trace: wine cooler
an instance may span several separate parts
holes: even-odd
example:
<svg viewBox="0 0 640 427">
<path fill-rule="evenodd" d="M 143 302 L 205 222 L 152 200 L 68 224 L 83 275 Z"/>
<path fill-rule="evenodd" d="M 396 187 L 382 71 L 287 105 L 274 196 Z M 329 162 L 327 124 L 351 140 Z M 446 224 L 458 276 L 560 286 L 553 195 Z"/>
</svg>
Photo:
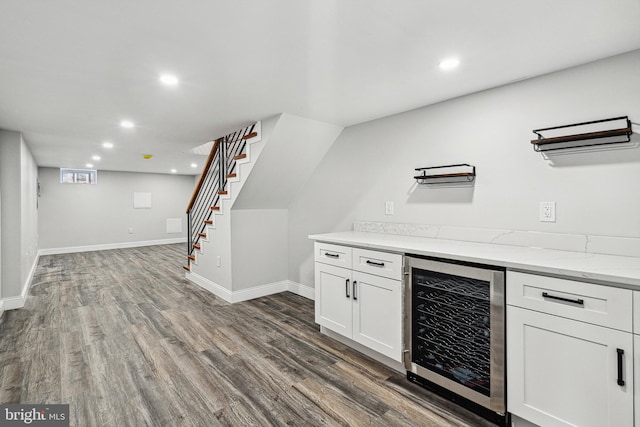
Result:
<svg viewBox="0 0 640 427">
<path fill-rule="evenodd" d="M 405 346 L 405 365 L 408 379 L 442 394 L 476 412 L 499 423 L 504 423 L 506 414 L 505 389 L 505 270 L 498 267 L 409 256 L 404 260 L 407 283 L 405 290 Z"/>
</svg>

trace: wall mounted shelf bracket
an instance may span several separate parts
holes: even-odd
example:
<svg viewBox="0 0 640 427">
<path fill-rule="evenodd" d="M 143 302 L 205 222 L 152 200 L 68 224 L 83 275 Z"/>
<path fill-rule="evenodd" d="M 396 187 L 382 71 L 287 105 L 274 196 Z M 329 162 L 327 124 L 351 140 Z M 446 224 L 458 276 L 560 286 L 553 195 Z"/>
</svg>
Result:
<svg viewBox="0 0 640 427">
<path fill-rule="evenodd" d="M 458 164 L 417 168 L 414 170 L 422 174 L 414 176 L 419 184 L 433 184 L 456 183 L 470 183 L 474 181 L 476 176 L 476 167 L 467 163 L 463 164 Z M 439 173 L 432 173 L 437 169 Z"/>
<path fill-rule="evenodd" d="M 533 130 L 533 133 L 537 135 L 538 139 L 530 140 L 533 147 L 536 152 L 543 152 L 567 149 L 602 146 L 607 145 L 627 143 L 631 141 L 632 129 L 631 120 L 626 116 L 612 118 L 539 129 Z M 563 134 L 562 130 L 572 128 L 580 133 L 567 134 Z"/>
</svg>

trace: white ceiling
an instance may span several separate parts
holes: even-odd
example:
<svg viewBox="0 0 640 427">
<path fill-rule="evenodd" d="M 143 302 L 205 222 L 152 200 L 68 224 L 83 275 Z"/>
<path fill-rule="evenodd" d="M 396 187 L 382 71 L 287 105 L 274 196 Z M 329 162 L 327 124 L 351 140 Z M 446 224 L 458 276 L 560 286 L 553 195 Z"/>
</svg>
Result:
<svg viewBox="0 0 640 427">
<path fill-rule="evenodd" d="M 21 131 L 40 166 L 84 167 L 94 153 L 102 156 L 97 169 L 168 173 L 174 167 L 179 173 L 192 174 L 189 162 L 204 160 L 188 150 L 256 120 L 283 112 L 346 126 L 423 106 L 458 96 L 640 48 L 640 0 L 632 0 L 208 0 L 55 0 L 0 0 L 0 128 Z M 437 68 L 440 59 L 456 55 L 462 60 L 459 69 L 445 74 Z M 182 82 L 177 88 L 160 86 L 158 77 L 161 72 L 174 72 Z M 137 124 L 133 130 L 119 128 L 119 122 L 126 117 Z M 109 152 L 100 146 L 107 139 L 116 146 Z M 143 153 L 155 154 L 153 161 L 142 160 Z"/>
</svg>

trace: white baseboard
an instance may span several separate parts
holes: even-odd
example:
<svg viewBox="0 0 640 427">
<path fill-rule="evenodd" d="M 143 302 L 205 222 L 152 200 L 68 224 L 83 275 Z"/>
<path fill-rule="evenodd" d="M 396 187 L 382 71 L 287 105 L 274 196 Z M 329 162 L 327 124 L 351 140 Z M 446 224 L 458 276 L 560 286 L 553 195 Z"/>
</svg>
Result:
<svg viewBox="0 0 640 427">
<path fill-rule="evenodd" d="M 107 250 L 117 249 L 138 247 L 169 244 L 186 243 L 188 238 L 182 237 L 180 238 L 166 239 L 146 241 L 128 242 L 107 244 L 83 246 L 56 248 L 42 249 L 39 251 L 39 255 L 49 255 L 84 252 Z"/>
<path fill-rule="evenodd" d="M 313 287 L 305 285 L 292 281 L 288 281 L 289 283 L 288 291 L 293 293 L 311 300 L 315 300 L 315 290 Z"/>
<path fill-rule="evenodd" d="M 23 285 L 21 295 L 12 297 L 3 298 L 0 302 L 0 315 L 5 310 L 11 310 L 23 308 L 25 304 L 34 274 L 38 264 L 39 260 L 40 253 L 38 252 L 27 277 Z"/>
<path fill-rule="evenodd" d="M 232 291 L 218 284 L 195 273 L 187 272 L 184 276 L 189 280 L 217 296 L 230 303 L 236 303 L 278 293 L 288 291 L 313 300 L 314 293 L 314 289 L 310 287 L 294 282 L 286 280 L 253 287 L 246 289 L 236 291 Z"/>
</svg>

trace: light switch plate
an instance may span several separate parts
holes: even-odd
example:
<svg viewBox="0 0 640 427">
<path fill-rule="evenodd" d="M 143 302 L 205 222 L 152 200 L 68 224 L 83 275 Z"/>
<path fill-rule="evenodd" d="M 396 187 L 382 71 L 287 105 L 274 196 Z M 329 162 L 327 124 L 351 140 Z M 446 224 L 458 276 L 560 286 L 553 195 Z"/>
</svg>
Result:
<svg viewBox="0 0 640 427">
<path fill-rule="evenodd" d="M 556 222 L 556 206 L 555 202 L 540 202 L 539 216 L 540 222 Z"/>
<path fill-rule="evenodd" d="M 386 201 L 385 204 L 385 215 L 393 215 L 394 213 L 394 205 L 393 201 Z"/>
</svg>

